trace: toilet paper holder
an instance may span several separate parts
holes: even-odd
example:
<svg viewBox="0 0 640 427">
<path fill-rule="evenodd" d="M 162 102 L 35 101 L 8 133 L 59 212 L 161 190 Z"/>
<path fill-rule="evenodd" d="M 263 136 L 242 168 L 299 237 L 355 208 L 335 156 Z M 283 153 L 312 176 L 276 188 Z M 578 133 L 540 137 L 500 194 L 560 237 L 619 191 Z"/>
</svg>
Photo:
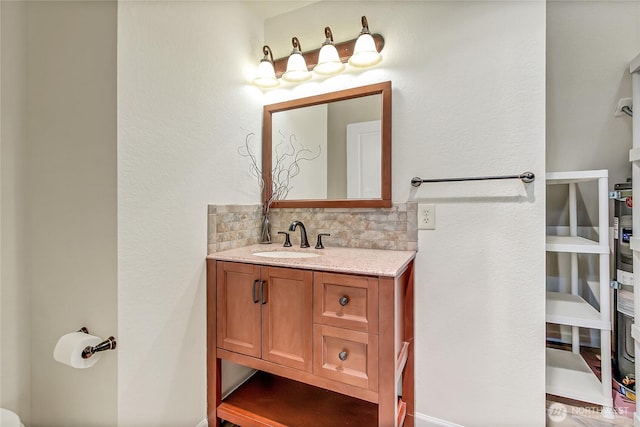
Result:
<svg viewBox="0 0 640 427">
<path fill-rule="evenodd" d="M 95 353 L 104 351 L 109 350 L 114 350 L 116 347 L 116 341 L 114 337 L 110 336 L 105 340 L 101 342 L 95 346 L 86 346 L 82 352 L 82 358 L 87 359 L 91 357 Z M 87 327 L 82 327 L 77 331 L 89 334 Z"/>
</svg>

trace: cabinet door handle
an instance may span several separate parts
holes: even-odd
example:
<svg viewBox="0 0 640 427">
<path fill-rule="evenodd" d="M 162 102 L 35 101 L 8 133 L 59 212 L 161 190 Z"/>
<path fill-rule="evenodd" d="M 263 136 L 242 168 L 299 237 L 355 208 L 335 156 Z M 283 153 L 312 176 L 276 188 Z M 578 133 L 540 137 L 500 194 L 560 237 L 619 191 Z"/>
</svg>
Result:
<svg viewBox="0 0 640 427">
<path fill-rule="evenodd" d="M 342 306 L 346 306 L 348 304 L 349 300 L 350 299 L 346 296 L 341 296 L 343 297 L 339 298 L 339 304 Z"/>
<path fill-rule="evenodd" d="M 341 361 L 345 361 L 347 359 L 348 355 L 349 354 L 345 351 L 341 351 L 338 356 Z"/>
<path fill-rule="evenodd" d="M 265 291 L 265 287 L 266 281 L 260 281 L 260 296 L 261 304 L 263 305 L 267 303 L 266 298 Z"/>
<path fill-rule="evenodd" d="M 254 304 L 259 302 L 258 296 L 257 293 L 257 285 L 259 281 L 259 279 L 257 279 L 253 281 L 252 294 L 253 302 Z"/>
</svg>

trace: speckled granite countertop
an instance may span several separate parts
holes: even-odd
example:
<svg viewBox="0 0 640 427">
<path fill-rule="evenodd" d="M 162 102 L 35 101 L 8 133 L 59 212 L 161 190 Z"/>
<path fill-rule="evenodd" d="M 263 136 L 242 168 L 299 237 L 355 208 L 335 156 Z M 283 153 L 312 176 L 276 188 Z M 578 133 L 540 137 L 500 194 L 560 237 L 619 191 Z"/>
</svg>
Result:
<svg viewBox="0 0 640 427">
<path fill-rule="evenodd" d="M 207 256 L 208 259 L 274 266 L 287 267 L 357 274 L 396 277 L 415 256 L 415 251 L 406 251 L 329 247 L 319 250 L 311 248 L 302 249 L 297 247 L 285 248 L 278 244 L 264 245 L 257 244 L 245 247 L 217 252 Z M 308 258 L 271 258 L 255 255 L 253 253 L 279 251 L 316 253 L 320 256 Z"/>
</svg>

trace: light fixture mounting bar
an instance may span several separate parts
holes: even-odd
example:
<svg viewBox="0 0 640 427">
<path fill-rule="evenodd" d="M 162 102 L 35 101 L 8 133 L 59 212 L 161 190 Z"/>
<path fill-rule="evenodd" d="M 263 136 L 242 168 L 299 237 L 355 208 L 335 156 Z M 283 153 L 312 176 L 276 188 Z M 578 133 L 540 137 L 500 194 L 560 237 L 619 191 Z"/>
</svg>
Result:
<svg viewBox="0 0 640 427">
<path fill-rule="evenodd" d="M 348 59 L 352 56 L 357 38 L 348 41 L 335 43 L 335 47 L 338 52 L 340 59 L 343 63 L 347 63 Z M 304 57 L 308 69 L 311 70 L 317 65 L 320 48 L 310 51 L 302 52 L 302 56 Z M 274 61 L 274 67 L 277 78 L 281 78 L 286 70 L 288 58 L 288 57 L 279 58 Z M 384 46 L 384 39 L 382 35 L 378 34 L 372 34 L 376 47 L 377 51 L 381 52 Z"/>
</svg>

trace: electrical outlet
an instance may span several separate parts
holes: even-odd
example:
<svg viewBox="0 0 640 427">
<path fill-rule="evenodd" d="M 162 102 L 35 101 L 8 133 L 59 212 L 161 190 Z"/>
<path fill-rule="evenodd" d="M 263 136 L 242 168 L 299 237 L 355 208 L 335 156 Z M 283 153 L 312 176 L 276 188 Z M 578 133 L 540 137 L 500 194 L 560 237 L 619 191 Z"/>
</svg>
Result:
<svg viewBox="0 0 640 427">
<path fill-rule="evenodd" d="M 425 230 L 434 230 L 436 225 L 435 208 L 435 204 L 418 204 L 418 228 Z"/>
</svg>

